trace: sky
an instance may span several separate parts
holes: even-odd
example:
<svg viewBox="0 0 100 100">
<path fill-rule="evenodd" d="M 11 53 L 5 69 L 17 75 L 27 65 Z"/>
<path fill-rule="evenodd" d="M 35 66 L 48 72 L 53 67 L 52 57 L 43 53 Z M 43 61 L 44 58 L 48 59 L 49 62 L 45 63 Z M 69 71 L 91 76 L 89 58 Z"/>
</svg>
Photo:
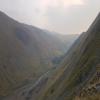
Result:
<svg viewBox="0 0 100 100">
<path fill-rule="evenodd" d="M 79 34 L 87 30 L 90 25 L 93 21 L 99 12 L 100 10 L 100 0 L 0 0 L 0 10 L 4 12 L 11 17 L 23 23 L 24 23 L 38 27 L 44 29 L 52 31 L 63 34 Z"/>
</svg>

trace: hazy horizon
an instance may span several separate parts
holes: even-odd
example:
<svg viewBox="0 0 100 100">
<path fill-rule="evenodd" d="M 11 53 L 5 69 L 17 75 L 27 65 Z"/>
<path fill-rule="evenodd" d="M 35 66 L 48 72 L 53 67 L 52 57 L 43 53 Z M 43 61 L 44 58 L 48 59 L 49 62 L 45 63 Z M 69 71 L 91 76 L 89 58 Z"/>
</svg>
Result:
<svg viewBox="0 0 100 100">
<path fill-rule="evenodd" d="M 100 1 L 98 0 L 0 0 L 0 11 L 2 11 L 8 15 L 9 16 L 21 22 L 31 25 L 36 26 L 40 28 L 48 30 L 57 32 L 63 34 L 78 34 L 87 30 L 87 29 L 91 24 L 99 12 L 100 8 Z"/>
</svg>

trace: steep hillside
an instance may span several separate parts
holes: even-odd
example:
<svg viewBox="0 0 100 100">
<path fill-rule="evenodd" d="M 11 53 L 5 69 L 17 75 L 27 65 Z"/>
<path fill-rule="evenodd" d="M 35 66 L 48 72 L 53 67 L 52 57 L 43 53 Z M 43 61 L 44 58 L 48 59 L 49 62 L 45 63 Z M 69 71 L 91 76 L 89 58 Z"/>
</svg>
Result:
<svg viewBox="0 0 100 100">
<path fill-rule="evenodd" d="M 97 73 L 99 74 L 99 77 L 98 77 L 100 80 L 100 72 L 97 72 L 97 67 L 97 66 L 100 67 L 100 14 L 99 14 L 94 22 L 91 26 L 86 33 L 84 33 L 81 35 L 70 49 L 67 54 L 65 58 L 60 66 L 60 68 L 56 69 L 50 78 L 45 82 L 46 86 L 42 88 L 44 89 L 42 90 L 41 88 L 41 92 L 38 94 L 37 95 L 39 95 L 39 98 L 36 96 L 35 95 L 33 91 L 33 98 L 35 97 L 37 98 L 34 100 L 72 100 L 81 93 L 81 90 L 87 86 L 90 87 L 88 86 L 92 87 L 89 84 L 90 81 L 94 76 Z M 99 89 L 96 89 L 97 93 L 93 95 L 88 95 L 92 98 L 95 98 L 92 100 L 99 100 L 100 92 L 100 81 L 94 83 L 97 87 Z M 85 99 L 84 97 L 83 99 Z M 77 98 L 76 100 L 78 100 Z"/>
<path fill-rule="evenodd" d="M 48 34 L 42 30 L 38 28 L 20 23 L 12 19 L 6 15 L 4 13 L 0 12 L 0 96 L 4 96 L 6 95 L 14 89 L 30 83 L 31 82 L 33 82 L 45 72 L 52 68 L 53 64 L 52 59 L 54 59 L 54 57 L 63 55 L 63 48 L 65 48 L 62 42 L 57 38 L 52 35 Z"/>
<path fill-rule="evenodd" d="M 34 84 L 29 87 L 25 88 L 22 89 L 17 91 L 13 94 L 4 99 L 5 100 L 100 100 L 100 70 L 99 72 L 100 64 L 100 14 L 99 14 L 96 19 L 88 30 L 88 31 L 80 35 L 80 36 L 69 50 L 66 55 L 66 56 L 61 64 L 59 64 L 59 67 L 50 71 L 45 74 Z M 84 92 L 85 90 L 85 94 Z"/>
</svg>

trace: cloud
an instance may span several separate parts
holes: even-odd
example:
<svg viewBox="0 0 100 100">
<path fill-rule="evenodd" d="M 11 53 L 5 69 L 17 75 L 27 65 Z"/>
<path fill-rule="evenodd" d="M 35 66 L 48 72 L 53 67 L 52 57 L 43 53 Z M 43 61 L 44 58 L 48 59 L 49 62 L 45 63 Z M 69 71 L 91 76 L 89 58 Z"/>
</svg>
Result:
<svg viewBox="0 0 100 100">
<path fill-rule="evenodd" d="M 99 4 L 99 0 L 92 1 L 90 0 L 84 0 L 84 3 L 82 4 L 76 5 L 76 4 L 69 7 L 67 6 L 66 8 L 64 7 L 65 8 L 61 7 L 49 7 L 47 12 L 46 13 L 46 17 L 49 24 L 46 27 L 49 29 L 56 31 L 60 33 L 69 34 L 78 34 L 82 32 L 87 30 L 90 25 L 93 21 L 95 17 L 96 17 L 98 13 L 100 8 Z"/>
<path fill-rule="evenodd" d="M 74 5 L 82 5 L 84 3 L 83 0 L 0 0 L 0 9 L 4 11 L 5 12 L 12 14 L 10 15 L 14 14 L 12 15 L 16 14 L 16 15 L 18 14 L 19 15 L 23 14 L 21 15 L 26 15 L 26 16 L 31 15 L 38 14 L 36 15 L 40 14 L 39 16 L 44 14 L 44 13 L 48 11 L 48 7 L 49 8 L 53 7 L 58 8 L 60 7 L 61 8 L 68 7 Z"/>
<path fill-rule="evenodd" d="M 60 7 L 64 8 L 74 5 L 83 5 L 84 4 L 83 0 L 37 0 L 36 5 L 38 8 L 39 9 L 44 12 L 50 7 Z"/>
<path fill-rule="evenodd" d="M 41 28 L 48 29 L 54 31 L 56 31 L 60 33 L 70 34 L 75 33 L 81 33 L 81 32 L 86 30 L 93 20 L 99 11 L 100 9 L 100 1 L 98 0 L 0 0 L 0 9 L 6 13 L 11 17 L 25 23 L 30 24 L 37 26 Z"/>
</svg>

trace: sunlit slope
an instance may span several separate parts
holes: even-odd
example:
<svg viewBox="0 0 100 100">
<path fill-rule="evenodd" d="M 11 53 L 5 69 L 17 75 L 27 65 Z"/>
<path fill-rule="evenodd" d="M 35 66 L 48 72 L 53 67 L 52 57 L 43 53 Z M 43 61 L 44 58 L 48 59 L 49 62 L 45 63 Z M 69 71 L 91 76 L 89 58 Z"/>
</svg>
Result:
<svg viewBox="0 0 100 100">
<path fill-rule="evenodd" d="M 81 92 L 82 88 L 84 88 L 89 81 L 94 75 L 96 72 L 96 65 L 97 67 L 100 63 L 100 14 L 99 14 L 96 19 L 86 33 L 83 33 L 78 39 L 75 43 L 70 49 L 61 65 L 60 66 L 50 77 L 45 83 L 46 85 L 44 86 L 43 84 L 43 88 L 40 91 L 40 93 L 36 95 L 33 91 L 33 98 L 31 100 L 35 97 L 36 97 L 35 100 L 70 100 L 75 99 L 76 96 Z M 95 96 L 94 95 L 94 100 L 96 100 Z"/>
<path fill-rule="evenodd" d="M 20 23 L 12 19 L 6 15 L 4 13 L 0 12 L 0 96 L 4 96 L 11 92 L 13 90 L 23 86 L 24 85 L 28 84 L 32 81 L 33 82 L 45 72 L 49 70 L 53 65 L 52 60 L 55 56 L 60 56 L 63 54 L 63 50 L 62 47 L 64 47 L 62 42 L 58 39 L 52 35 L 48 34 L 42 30 L 38 28 Z"/>
</svg>

